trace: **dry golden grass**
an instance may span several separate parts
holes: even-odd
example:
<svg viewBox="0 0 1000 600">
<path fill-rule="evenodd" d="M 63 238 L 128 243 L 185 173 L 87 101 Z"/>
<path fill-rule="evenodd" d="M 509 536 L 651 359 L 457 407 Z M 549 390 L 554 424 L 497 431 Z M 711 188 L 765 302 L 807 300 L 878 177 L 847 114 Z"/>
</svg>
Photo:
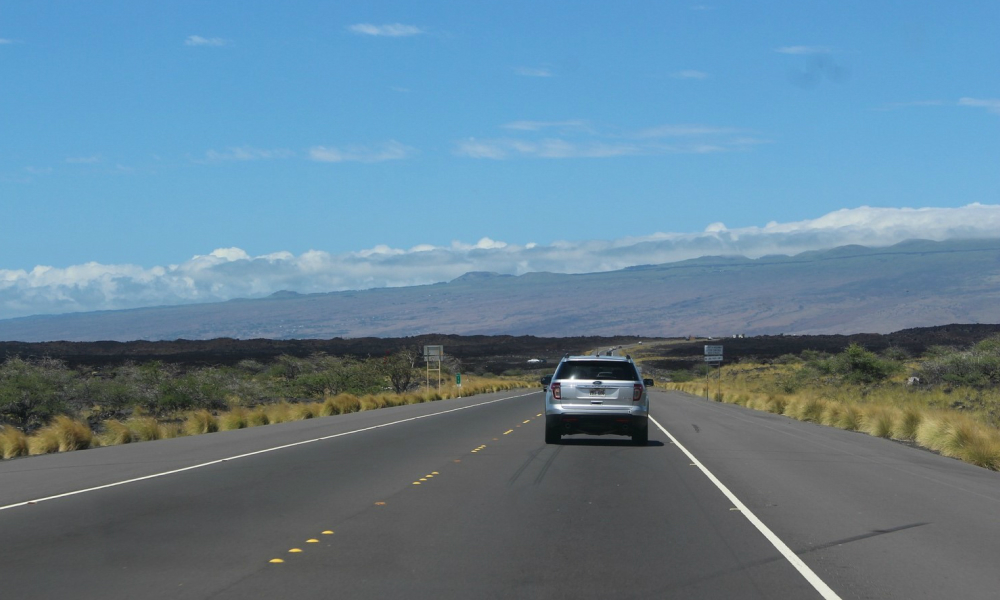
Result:
<svg viewBox="0 0 1000 600">
<path fill-rule="evenodd" d="M 103 445 L 118 445 L 130 443 L 134 441 L 134 437 L 131 429 L 126 424 L 116 420 L 108 420 L 103 423 L 104 433 L 101 439 Z"/>
<path fill-rule="evenodd" d="M 29 452 L 28 438 L 24 433 L 17 429 L 9 426 L 0 426 L 0 455 L 4 459 L 8 459 L 20 456 L 26 456 Z"/>
<path fill-rule="evenodd" d="M 199 410 L 188 414 L 184 421 L 183 428 L 188 435 L 196 435 L 215 432 L 219 430 L 218 422 L 215 416 L 206 410 Z"/>
<path fill-rule="evenodd" d="M 134 441 L 152 441 L 164 438 L 159 422 L 153 417 L 145 416 L 147 417 L 132 417 L 125 422 L 133 435 Z"/>
<path fill-rule="evenodd" d="M 1000 470 L 1000 431 L 993 423 L 1000 408 L 1000 391 L 957 388 L 915 388 L 904 385 L 902 379 L 871 387 L 830 383 L 805 386 L 795 382 L 795 391 L 782 390 L 801 367 L 797 365 L 741 365 L 727 368 L 722 383 L 722 393 L 718 394 L 716 381 L 707 386 L 704 382 L 668 383 L 663 386 L 704 397 L 707 388 L 719 401 L 743 405 L 756 410 L 765 410 L 797 419 L 864 433 L 879 437 L 911 441 L 941 454 L 994 470 Z M 953 405 L 965 410 L 955 411 Z"/>
<path fill-rule="evenodd" d="M 249 411 L 238 404 L 240 398 L 230 397 L 232 409 L 216 417 L 206 410 L 199 410 L 186 414 L 182 423 L 174 422 L 161 423 L 138 408 L 125 423 L 115 420 L 105 421 L 101 437 L 96 437 L 86 424 L 61 415 L 29 437 L 13 427 L 0 426 L 0 457 L 9 458 L 30 454 L 41 454 L 87 448 L 101 444 L 112 445 L 207 433 L 218 431 L 333 415 L 398 406 L 514 389 L 537 387 L 534 381 L 466 376 L 461 389 L 453 384 L 442 386 L 441 390 L 430 389 L 402 394 L 367 395 L 360 398 L 346 393 L 328 398 L 321 402 L 291 404 L 285 401 Z"/>
<path fill-rule="evenodd" d="M 290 420 L 302 420 L 314 418 L 317 414 L 313 410 L 313 405 L 310 403 L 299 403 L 297 404 L 292 404 L 289 414 L 290 414 Z"/>
<path fill-rule="evenodd" d="M 163 439 L 169 439 L 186 436 L 187 434 L 185 429 L 183 423 L 173 422 L 165 423 L 160 424 L 160 431 Z"/>
<path fill-rule="evenodd" d="M 878 405 L 867 405 L 862 408 L 862 415 L 860 427 L 860 431 L 876 437 L 889 438 L 892 436 L 893 424 L 898 418 L 899 411 L 894 407 Z"/>
<path fill-rule="evenodd" d="M 66 416 L 61 415 L 54 418 L 52 422 L 38 431 L 29 438 L 29 453 L 34 454 L 43 454 L 55 452 L 64 452 L 89 448 L 95 443 L 94 434 L 86 424 Z"/>
<path fill-rule="evenodd" d="M 290 406 L 285 400 L 277 403 L 265 406 L 264 409 L 268 417 L 270 423 L 281 423 L 290 420 L 290 414 L 289 416 Z"/>
<path fill-rule="evenodd" d="M 915 440 L 918 428 L 924 417 L 923 411 L 913 406 L 907 406 L 897 412 L 893 421 L 892 426 L 891 437 L 895 439 L 906 440 Z"/>
<path fill-rule="evenodd" d="M 376 410 L 387 407 L 384 398 L 376 395 L 369 394 L 363 396 L 359 399 L 361 410 Z"/>
<path fill-rule="evenodd" d="M 231 410 L 221 414 L 218 418 L 219 430 L 234 430 L 248 427 L 247 417 L 249 413 L 244 408 L 236 407 Z"/>
<path fill-rule="evenodd" d="M 47 427 L 35 431 L 28 439 L 29 455 L 37 455 L 53 453 L 59 451 L 59 438 L 57 432 L 53 429 Z"/>
<path fill-rule="evenodd" d="M 247 425 L 250 427 L 256 427 L 270 424 L 270 419 L 265 409 L 261 407 L 259 407 L 249 412 L 247 416 Z"/>
<path fill-rule="evenodd" d="M 329 397 L 324 401 L 321 413 L 325 416 L 352 413 L 362 410 L 360 401 L 356 396 L 349 394 L 339 394 L 335 396 Z"/>
</svg>

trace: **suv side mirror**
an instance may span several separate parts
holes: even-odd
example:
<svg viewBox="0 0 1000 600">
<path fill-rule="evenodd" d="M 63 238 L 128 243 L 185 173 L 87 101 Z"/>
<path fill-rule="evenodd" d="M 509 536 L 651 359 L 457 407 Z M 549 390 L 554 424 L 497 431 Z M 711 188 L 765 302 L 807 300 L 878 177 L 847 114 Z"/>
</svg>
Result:
<svg viewBox="0 0 1000 600">
<path fill-rule="evenodd" d="M 646 379 L 643 379 L 643 384 L 647 387 L 654 387 L 654 380 L 650 378 Z"/>
<path fill-rule="evenodd" d="M 541 383 L 543 387 L 549 386 L 554 375 L 546 375 L 541 377 Z"/>
</svg>

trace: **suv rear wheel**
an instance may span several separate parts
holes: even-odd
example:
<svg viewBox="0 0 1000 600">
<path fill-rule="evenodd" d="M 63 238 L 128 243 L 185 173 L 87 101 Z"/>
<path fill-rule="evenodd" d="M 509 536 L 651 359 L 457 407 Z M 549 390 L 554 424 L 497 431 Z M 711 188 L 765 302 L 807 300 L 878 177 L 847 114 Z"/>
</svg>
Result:
<svg viewBox="0 0 1000 600">
<path fill-rule="evenodd" d="M 545 429 L 545 444 L 559 444 L 561 441 L 561 435 L 557 429 L 553 427 L 547 425 Z"/>
<path fill-rule="evenodd" d="M 648 421 L 644 421 L 641 427 L 633 430 L 631 437 L 633 444 L 639 446 L 645 446 L 648 442 Z"/>
</svg>

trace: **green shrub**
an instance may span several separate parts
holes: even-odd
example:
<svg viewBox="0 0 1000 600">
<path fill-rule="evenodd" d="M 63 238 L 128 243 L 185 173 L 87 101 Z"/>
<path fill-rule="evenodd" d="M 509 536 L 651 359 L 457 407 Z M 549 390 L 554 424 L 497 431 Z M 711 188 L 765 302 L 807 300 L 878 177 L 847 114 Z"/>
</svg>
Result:
<svg viewBox="0 0 1000 600">
<path fill-rule="evenodd" d="M 0 420 L 24 431 L 30 431 L 50 421 L 55 415 L 70 413 L 70 399 L 76 395 L 79 385 L 76 373 L 68 369 L 61 361 L 46 359 L 27 361 L 16 356 L 7 358 L 0 366 Z"/>
<path fill-rule="evenodd" d="M 825 362 L 829 372 L 836 374 L 853 383 L 869 384 L 881 382 L 902 371 L 902 365 L 895 361 L 883 358 L 857 344 L 851 344 L 846 350 Z"/>
</svg>

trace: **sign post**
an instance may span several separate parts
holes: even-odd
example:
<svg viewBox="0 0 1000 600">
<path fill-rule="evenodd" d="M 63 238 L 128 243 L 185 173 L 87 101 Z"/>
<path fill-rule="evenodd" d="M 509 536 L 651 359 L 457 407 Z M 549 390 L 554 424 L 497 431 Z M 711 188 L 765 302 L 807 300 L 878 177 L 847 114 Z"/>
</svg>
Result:
<svg viewBox="0 0 1000 600">
<path fill-rule="evenodd" d="M 438 382 L 437 387 L 440 392 L 441 384 L 441 365 L 444 353 L 442 345 L 425 345 L 423 348 L 423 356 L 426 363 L 426 377 L 425 379 L 426 385 L 429 389 L 429 378 L 431 370 L 436 370 L 438 377 Z M 436 366 L 432 368 L 432 363 Z"/>
<path fill-rule="evenodd" d="M 721 398 L 721 373 L 723 358 L 723 345 L 704 345 L 704 360 L 708 363 L 717 363 L 719 367 L 718 372 L 718 394 Z M 706 398 L 708 397 L 709 393 L 707 378 L 709 374 L 706 374 Z"/>
</svg>

